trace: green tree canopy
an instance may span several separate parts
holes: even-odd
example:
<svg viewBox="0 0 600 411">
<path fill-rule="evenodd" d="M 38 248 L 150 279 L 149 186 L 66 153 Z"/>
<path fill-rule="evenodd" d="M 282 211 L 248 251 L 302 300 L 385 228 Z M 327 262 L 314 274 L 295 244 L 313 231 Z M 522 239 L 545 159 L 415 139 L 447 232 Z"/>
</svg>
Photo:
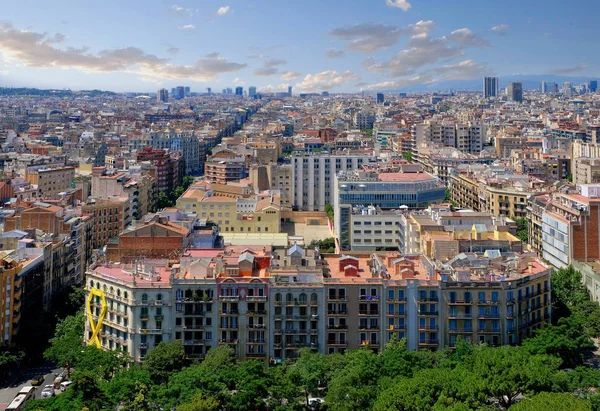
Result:
<svg viewBox="0 0 600 411">
<path fill-rule="evenodd" d="M 144 360 L 144 367 L 148 372 L 152 381 L 157 384 L 162 384 L 168 382 L 170 376 L 182 369 L 186 363 L 186 358 L 183 346 L 180 340 L 176 340 L 168 343 L 162 342 L 152 350 L 149 353 Z"/>
</svg>

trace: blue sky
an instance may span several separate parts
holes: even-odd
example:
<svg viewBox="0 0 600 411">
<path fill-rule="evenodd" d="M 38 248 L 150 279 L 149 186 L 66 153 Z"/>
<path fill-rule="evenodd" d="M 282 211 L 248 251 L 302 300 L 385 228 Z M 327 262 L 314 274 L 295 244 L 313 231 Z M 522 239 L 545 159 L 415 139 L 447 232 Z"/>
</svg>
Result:
<svg viewBox="0 0 600 411">
<path fill-rule="evenodd" d="M 49 7 L 46 0 L 22 0 L 17 2 L 3 2 L 0 26 L 0 86 L 23 86 L 82 89 L 97 88 L 118 91 L 154 91 L 158 88 L 189 84 L 195 92 L 211 86 L 214 92 L 235 85 L 254 86 L 264 90 L 284 90 L 290 84 L 298 91 L 341 91 L 374 90 L 441 81 L 478 78 L 484 75 L 547 74 L 594 76 L 600 64 L 600 57 L 596 52 L 595 35 L 600 1 L 580 0 L 575 8 L 554 0 L 301 0 L 180 0 L 166 1 L 150 0 L 56 1 Z"/>
</svg>

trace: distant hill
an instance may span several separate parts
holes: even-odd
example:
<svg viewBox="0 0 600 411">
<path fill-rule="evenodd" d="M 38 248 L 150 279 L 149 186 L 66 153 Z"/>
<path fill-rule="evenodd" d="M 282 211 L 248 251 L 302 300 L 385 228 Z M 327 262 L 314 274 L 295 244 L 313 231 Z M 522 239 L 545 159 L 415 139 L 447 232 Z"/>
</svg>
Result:
<svg viewBox="0 0 600 411">
<path fill-rule="evenodd" d="M 505 88 L 508 82 L 522 82 L 525 90 L 541 89 L 541 81 L 548 81 L 557 83 L 561 87 L 563 82 L 571 82 L 574 86 L 589 82 L 591 80 L 598 80 L 598 78 L 579 76 L 564 76 L 547 74 L 549 75 L 519 75 L 499 76 L 499 88 Z M 426 84 L 416 84 L 397 89 L 376 90 L 386 92 L 428 92 L 454 90 L 459 91 L 482 91 L 483 87 L 483 78 L 468 80 L 452 80 Z"/>
<path fill-rule="evenodd" d="M 84 90 L 74 91 L 67 89 L 60 90 L 54 89 L 47 90 L 34 88 L 0 88 L 0 95 L 5 96 L 42 96 L 49 97 L 84 96 L 96 97 L 99 96 L 113 96 L 118 94 L 110 91 L 94 90 Z"/>
</svg>

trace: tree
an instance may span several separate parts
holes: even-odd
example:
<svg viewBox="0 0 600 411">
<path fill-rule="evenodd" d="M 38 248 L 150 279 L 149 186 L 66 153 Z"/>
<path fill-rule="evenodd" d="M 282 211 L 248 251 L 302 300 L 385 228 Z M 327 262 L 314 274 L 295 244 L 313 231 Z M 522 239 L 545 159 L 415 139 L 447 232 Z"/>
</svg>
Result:
<svg viewBox="0 0 600 411">
<path fill-rule="evenodd" d="M 514 218 L 515 222 L 517 226 L 517 236 L 520 240 L 524 242 L 528 242 L 528 220 L 524 218 Z"/>
<path fill-rule="evenodd" d="M 199 393 L 193 396 L 191 403 L 187 403 L 177 406 L 176 411 L 215 411 L 219 409 L 219 402 L 215 399 L 211 397 L 204 397 Z"/>
<path fill-rule="evenodd" d="M 174 204 L 173 203 L 170 198 L 169 198 L 165 192 L 161 191 L 162 192 L 159 192 L 157 197 L 156 200 L 155 207 L 157 210 L 165 208 L 170 207 Z"/>
<path fill-rule="evenodd" d="M 327 214 L 330 221 L 333 222 L 334 220 L 334 210 L 331 204 L 329 203 L 328 202 L 325 206 L 324 210 Z"/>
<path fill-rule="evenodd" d="M 584 355 L 584 351 L 593 347 L 593 343 L 584 331 L 583 324 L 583 319 L 578 315 L 572 315 L 568 317 L 561 318 L 556 326 L 550 325 L 536 331 L 535 337 L 527 339 L 523 342 L 523 347 L 532 354 L 547 354 L 557 356 L 561 358 L 564 366 L 575 366 L 583 363 Z"/>
<path fill-rule="evenodd" d="M 183 368 L 186 362 L 186 358 L 184 348 L 180 340 L 176 340 L 169 343 L 162 342 L 151 351 L 149 352 L 144 361 L 144 367 L 149 373 L 151 379 L 154 383 L 159 384 L 167 383 L 170 376 Z"/>
<path fill-rule="evenodd" d="M 546 411 L 550 410 L 579 411 L 592 411 L 592 407 L 590 401 L 578 398 L 569 393 L 557 393 L 543 392 L 524 400 L 510 407 L 509 411 Z"/>
<path fill-rule="evenodd" d="M 308 407 L 310 395 L 316 395 L 319 388 L 319 382 L 325 380 L 326 367 L 326 363 L 323 358 L 322 354 L 315 352 L 308 348 L 304 348 L 299 351 L 300 357 L 291 368 L 290 375 L 291 379 L 299 388 L 303 392 L 306 403 Z"/>
<path fill-rule="evenodd" d="M 56 361 L 61 365 L 66 367 L 68 371 L 76 365 L 77 356 L 83 348 L 83 335 L 85 330 L 83 313 L 79 311 L 76 315 L 67 317 L 56 325 L 54 338 L 50 339 L 50 347 L 44 353 L 45 359 Z"/>
<path fill-rule="evenodd" d="M 409 162 L 412 162 L 413 160 L 413 153 L 410 151 L 404 151 L 406 152 L 402 152 L 402 155 L 405 160 Z"/>
<path fill-rule="evenodd" d="M 146 388 L 151 386 L 151 380 L 148 371 L 137 365 L 133 365 L 128 368 L 122 369 L 115 374 L 110 381 L 103 382 L 103 390 L 106 394 L 110 402 L 114 404 L 126 404 L 135 398 L 141 387 L 139 384 L 143 384 Z"/>
<path fill-rule="evenodd" d="M 552 277 L 552 295 L 553 313 L 558 315 L 558 318 L 568 316 L 573 308 L 589 300 L 589 294 L 582 282 L 582 274 L 571 266 L 559 269 L 553 272 Z"/>
<path fill-rule="evenodd" d="M 345 366 L 334 373 L 328 385 L 328 391 L 326 397 L 326 402 L 331 410 L 348 411 L 362 409 L 371 409 L 371 405 L 377 394 L 377 382 L 380 375 L 379 357 L 369 348 L 362 348 L 343 354 L 346 358 L 347 362 Z"/>
<path fill-rule="evenodd" d="M 545 355 L 535 355 L 520 347 L 505 346 L 497 348 L 492 348 L 485 346 L 476 348 L 471 356 L 467 358 L 463 364 L 475 375 L 475 379 L 480 386 L 478 391 L 484 394 L 485 398 L 490 397 L 495 399 L 501 405 L 506 408 L 510 406 L 519 394 L 546 389 L 552 386 L 553 377 L 561 362 L 560 359 Z"/>
<path fill-rule="evenodd" d="M 79 370 L 89 371 L 96 375 L 99 379 L 110 380 L 115 373 L 124 368 L 130 363 L 130 358 L 129 354 L 122 351 L 112 350 L 105 350 L 99 349 L 95 346 L 83 346 L 76 352 L 75 361 Z"/>
<path fill-rule="evenodd" d="M 104 394 L 101 390 L 98 383 L 97 378 L 93 373 L 84 371 L 76 371 L 73 376 L 72 392 L 72 396 L 80 398 L 81 402 L 92 411 L 97 411 L 102 409 L 106 406 L 108 402 Z"/>
<path fill-rule="evenodd" d="M 124 411 L 146 411 L 150 408 L 147 396 L 148 392 L 148 387 L 142 382 L 136 382 L 136 392 L 134 396 L 132 401 L 124 408 Z"/>
</svg>

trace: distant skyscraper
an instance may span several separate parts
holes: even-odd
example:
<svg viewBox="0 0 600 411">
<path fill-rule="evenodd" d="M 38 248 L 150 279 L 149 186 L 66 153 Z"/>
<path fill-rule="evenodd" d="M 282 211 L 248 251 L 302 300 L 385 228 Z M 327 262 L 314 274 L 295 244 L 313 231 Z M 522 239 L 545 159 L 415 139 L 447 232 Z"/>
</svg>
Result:
<svg viewBox="0 0 600 411">
<path fill-rule="evenodd" d="M 227 89 L 223 89 L 222 92 L 223 95 L 226 95 L 227 93 Z"/>
<path fill-rule="evenodd" d="M 543 83 L 542 81 L 542 93 L 556 93 L 557 86 L 555 82 L 548 82 L 544 81 Z"/>
<path fill-rule="evenodd" d="M 596 92 L 598 84 L 599 83 L 595 80 L 591 80 L 589 83 L 589 91 L 593 93 Z"/>
<path fill-rule="evenodd" d="M 241 96 L 243 95 L 243 87 L 241 86 L 237 86 L 235 89 L 235 94 Z"/>
<path fill-rule="evenodd" d="M 179 100 L 184 98 L 185 94 L 185 88 L 182 86 L 177 86 L 172 96 L 174 99 Z"/>
<path fill-rule="evenodd" d="M 292 97 L 292 86 L 288 86 L 288 97 Z"/>
<path fill-rule="evenodd" d="M 384 94 L 382 93 L 377 93 L 376 98 L 376 103 L 379 104 L 383 104 L 384 102 Z"/>
<path fill-rule="evenodd" d="M 564 96 L 568 98 L 572 96 L 573 91 L 573 87 L 571 82 L 564 82 L 563 85 L 562 91 Z"/>
<path fill-rule="evenodd" d="M 229 87 L 225 90 L 228 91 L 225 93 L 229 95 L 233 94 L 233 92 L 232 88 Z"/>
<path fill-rule="evenodd" d="M 251 98 L 255 98 L 256 96 L 256 87 L 254 86 L 250 86 L 248 89 L 248 96 Z"/>
<path fill-rule="evenodd" d="M 322 94 L 320 95 L 325 97 L 329 96 L 329 92 L 328 91 L 324 91 L 321 93 Z"/>
<path fill-rule="evenodd" d="M 523 100 L 523 92 L 522 83 L 518 82 L 512 82 L 507 84 L 507 93 L 509 100 L 517 102 L 522 102 Z"/>
<path fill-rule="evenodd" d="M 185 86 L 187 87 L 184 87 L 184 96 L 186 97 L 190 97 L 191 95 L 191 90 L 189 86 Z"/>
<path fill-rule="evenodd" d="M 498 86 L 499 82 L 497 77 L 484 77 L 484 97 L 486 98 L 493 97 L 497 97 L 498 95 Z"/>
<path fill-rule="evenodd" d="M 157 102 L 161 103 L 162 102 L 167 102 L 168 100 L 168 90 L 163 88 L 164 89 L 160 89 L 157 93 Z"/>
<path fill-rule="evenodd" d="M 212 88 L 208 87 L 205 89 L 207 90 L 207 94 L 210 95 L 211 95 L 211 89 Z"/>
</svg>

